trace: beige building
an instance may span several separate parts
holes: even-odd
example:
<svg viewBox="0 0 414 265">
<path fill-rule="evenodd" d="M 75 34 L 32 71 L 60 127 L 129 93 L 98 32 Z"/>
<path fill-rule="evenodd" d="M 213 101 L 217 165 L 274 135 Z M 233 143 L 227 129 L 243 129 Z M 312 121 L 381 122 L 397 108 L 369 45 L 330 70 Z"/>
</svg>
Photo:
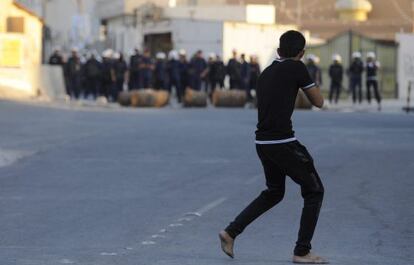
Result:
<svg viewBox="0 0 414 265">
<path fill-rule="evenodd" d="M 43 23 L 41 19 L 29 10 L 15 1 L 9 0 L 1 0 L 0 3 L 0 97 L 33 96 L 38 94 L 39 72 L 40 71 L 42 47 L 42 31 Z"/>
<path fill-rule="evenodd" d="M 400 0 L 396 1 L 384 0 L 326 0 L 300 1 L 276 0 L 272 2 L 276 5 L 276 23 L 294 23 L 299 25 L 301 29 L 310 31 L 313 36 L 325 39 L 330 39 L 344 32 L 351 30 L 370 38 L 378 40 L 390 40 L 395 41 L 396 32 L 413 32 L 414 19 L 413 0 Z M 258 0 L 256 2 L 263 2 Z"/>
</svg>

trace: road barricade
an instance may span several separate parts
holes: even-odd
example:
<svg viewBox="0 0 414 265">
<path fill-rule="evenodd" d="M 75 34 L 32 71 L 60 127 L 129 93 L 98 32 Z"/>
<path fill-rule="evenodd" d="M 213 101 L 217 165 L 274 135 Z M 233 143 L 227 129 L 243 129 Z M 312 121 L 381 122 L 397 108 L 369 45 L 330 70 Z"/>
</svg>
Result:
<svg viewBox="0 0 414 265">
<path fill-rule="evenodd" d="M 118 95 L 118 103 L 122 106 L 130 106 L 131 104 L 131 92 L 127 91 L 121 91 Z"/>
<path fill-rule="evenodd" d="M 212 97 L 212 102 L 214 106 L 219 107 L 244 107 L 247 99 L 246 92 L 242 90 L 215 90 Z"/>
<path fill-rule="evenodd" d="M 153 107 L 158 108 L 166 106 L 169 102 L 169 92 L 165 91 L 159 91 L 151 89 L 143 89 L 141 90 L 134 90 L 127 92 L 126 91 L 119 93 L 118 99 L 118 103 L 123 106 L 142 107 Z"/>
<path fill-rule="evenodd" d="M 183 100 L 183 106 L 186 107 L 206 107 L 207 105 L 207 99 L 208 97 L 206 92 L 202 91 L 197 91 L 190 88 L 186 88 Z"/>
</svg>

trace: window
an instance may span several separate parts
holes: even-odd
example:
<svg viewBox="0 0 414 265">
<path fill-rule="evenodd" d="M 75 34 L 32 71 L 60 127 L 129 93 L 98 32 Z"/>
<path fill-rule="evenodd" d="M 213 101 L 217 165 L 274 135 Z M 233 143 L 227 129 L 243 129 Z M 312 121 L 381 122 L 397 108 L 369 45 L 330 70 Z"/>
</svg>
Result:
<svg viewBox="0 0 414 265">
<path fill-rule="evenodd" d="M 22 17 L 7 17 L 7 32 L 12 33 L 24 33 L 24 18 Z"/>
</svg>

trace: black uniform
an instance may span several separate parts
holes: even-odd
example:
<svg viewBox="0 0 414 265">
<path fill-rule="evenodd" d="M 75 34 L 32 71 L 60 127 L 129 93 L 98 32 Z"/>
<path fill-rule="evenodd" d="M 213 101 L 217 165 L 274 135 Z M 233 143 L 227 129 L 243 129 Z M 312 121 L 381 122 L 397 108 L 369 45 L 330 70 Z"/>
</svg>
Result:
<svg viewBox="0 0 414 265">
<path fill-rule="evenodd" d="M 120 93 L 123 89 L 123 86 L 125 82 L 125 75 L 128 70 L 128 67 L 126 62 L 122 57 L 120 58 L 114 62 L 115 84 L 115 88 L 117 88 L 113 90 L 112 97 L 116 100 L 118 97 L 119 91 Z"/>
<path fill-rule="evenodd" d="M 180 71 L 180 61 L 176 59 L 173 58 L 168 61 L 167 69 L 168 67 L 168 77 L 169 81 L 168 83 L 169 87 L 169 91 L 172 91 L 172 87 L 174 87 L 176 91 L 178 102 L 182 102 L 181 101 L 183 94 L 183 92 L 181 84 Z"/>
<path fill-rule="evenodd" d="M 178 94 L 177 92 L 179 102 L 181 102 L 181 100 L 185 92 L 185 89 L 190 86 L 190 75 L 189 70 L 190 72 L 190 66 L 186 58 L 180 58 L 179 65 L 180 86 L 179 89 Z"/>
<path fill-rule="evenodd" d="M 57 52 L 55 52 L 50 56 L 49 60 L 49 64 L 52 65 L 63 65 L 64 63 L 63 57 Z"/>
<path fill-rule="evenodd" d="M 249 88 L 248 86 L 250 81 L 250 65 L 247 61 L 243 60 L 242 59 L 241 68 L 241 83 L 240 89 L 246 91 L 246 95 L 248 94 Z"/>
<path fill-rule="evenodd" d="M 202 89 L 203 77 L 203 73 L 204 75 L 206 68 L 207 70 L 207 63 L 205 59 L 204 58 L 195 56 L 191 61 L 190 66 L 191 66 L 191 70 L 192 76 L 191 74 L 192 84 L 192 88 L 195 90 L 199 91 Z"/>
<path fill-rule="evenodd" d="M 135 54 L 130 57 L 129 70 L 130 71 L 129 82 L 128 87 L 129 85 L 129 90 L 141 88 L 142 87 L 140 83 L 140 66 L 142 57 L 141 56 L 137 51 L 136 54 Z"/>
<path fill-rule="evenodd" d="M 216 60 L 214 64 L 214 69 L 213 83 L 212 85 L 215 89 L 218 84 L 220 88 L 224 88 L 224 82 L 226 75 L 226 68 L 223 61 L 220 59 L 216 59 Z"/>
<path fill-rule="evenodd" d="M 334 62 L 329 68 L 329 75 L 331 80 L 329 96 L 329 100 L 331 103 L 334 97 L 335 103 L 337 103 L 341 93 L 343 76 L 343 67 L 340 63 L 336 62 Z"/>
<path fill-rule="evenodd" d="M 215 61 L 210 60 L 209 62 L 208 60 L 207 71 L 206 83 L 207 85 L 206 90 L 211 96 L 213 92 L 214 92 L 216 84 L 215 84 L 214 80 L 216 73 L 216 68 Z"/>
<path fill-rule="evenodd" d="M 367 62 L 366 69 L 366 79 L 367 99 L 370 104 L 371 100 L 371 87 L 373 87 L 376 100 L 379 104 L 381 101 L 381 96 L 379 92 L 377 76 L 378 64 L 376 61 L 370 61 L 372 62 Z"/>
<path fill-rule="evenodd" d="M 364 70 L 364 66 L 362 61 L 361 60 L 357 58 L 352 62 L 348 70 L 348 72 L 350 79 L 350 89 L 352 94 L 353 102 L 356 103 L 357 99 L 360 104 L 362 101 L 362 74 Z"/>
<path fill-rule="evenodd" d="M 305 65 L 300 61 L 287 59 L 283 60 L 277 60 L 270 66 L 263 71 L 259 78 L 257 90 L 258 100 L 258 121 L 256 135 L 256 150 L 264 168 L 267 188 L 251 204 L 245 208 L 225 230 L 234 239 L 253 221 L 282 200 L 285 190 L 285 180 L 287 175 L 300 185 L 304 203 L 297 243 L 294 251 L 295 255 L 302 256 L 307 254 L 311 248 L 311 241 L 317 222 L 324 192 L 323 186 L 313 163 L 313 159 L 304 146 L 296 140 L 292 127 L 291 116 L 293 112 L 297 93 L 299 88 L 308 89 L 315 85 L 308 72 Z"/>
<path fill-rule="evenodd" d="M 113 95 L 115 88 L 115 83 L 114 66 L 114 62 L 112 59 L 108 58 L 103 58 L 102 67 L 102 84 L 101 88 L 99 92 L 100 96 L 105 96 L 103 97 L 109 98 L 109 95 Z M 113 101 L 117 100 L 115 99 L 117 98 L 112 98 Z"/>
<path fill-rule="evenodd" d="M 230 59 L 227 65 L 227 72 L 229 76 L 230 80 L 230 89 L 240 89 L 242 85 L 241 82 L 242 82 L 241 77 L 241 64 L 237 59 L 233 58 L 231 59 Z"/>
<path fill-rule="evenodd" d="M 319 86 L 322 84 L 322 73 L 320 67 L 319 67 L 313 62 L 311 61 L 307 63 L 306 66 L 310 75 L 312 79 L 318 87 Z"/>
<path fill-rule="evenodd" d="M 153 79 L 154 63 L 152 58 L 148 55 L 145 55 L 141 57 L 140 71 L 140 81 L 139 88 L 148 88 L 152 87 L 153 83 Z"/>
<path fill-rule="evenodd" d="M 155 68 L 154 72 L 155 78 L 154 87 L 155 89 L 168 90 L 170 89 L 168 82 L 169 78 L 168 77 L 168 68 L 167 61 L 159 59 L 155 62 Z"/>
<path fill-rule="evenodd" d="M 102 64 L 98 61 L 97 61 L 95 57 L 91 57 L 86 63 L 84 67 L 85 73 L 86 82 L 86 86 L 85 97 L 88 97 L 89 94 L 93 94 L 92 95 L 95 100 L 100 90 L 101 85 L 102 71 Z"/>
<path fill-rule="evenodd" d="M 250 75 L 249 86 L 248 97 L 251 101 L 252 97 L 251 92 L 252 90 L 256 90 L 257 86 L 257 82 L 261 71 L 260 65 L 256 62 L 254 63 L 250 63 Z"/>
<path fill-rule="evenodd" d="M 79 97 L 82 84 L 81 85 L 82 79 L 82 65 L 79 57 L 77 56 L 73 56 L 68 59 L 68 61 L 65 66 L 68 79 L 68 85 L 67 94 L 78 99 Z"/>
</svg>

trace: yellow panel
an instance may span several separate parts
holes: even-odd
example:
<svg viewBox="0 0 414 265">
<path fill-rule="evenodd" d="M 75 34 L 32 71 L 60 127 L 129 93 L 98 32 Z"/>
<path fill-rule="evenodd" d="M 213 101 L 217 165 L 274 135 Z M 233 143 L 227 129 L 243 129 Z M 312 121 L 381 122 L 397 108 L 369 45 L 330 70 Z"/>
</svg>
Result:
<svg viewBox="0 0 414 265">
<path fill-rule="evenodd" d="M 22 65 L 23 53 L 23 49 L 22 39 L 18 38 L 0 36 L 0 67 L 21 67 Z"/>
</svg>

